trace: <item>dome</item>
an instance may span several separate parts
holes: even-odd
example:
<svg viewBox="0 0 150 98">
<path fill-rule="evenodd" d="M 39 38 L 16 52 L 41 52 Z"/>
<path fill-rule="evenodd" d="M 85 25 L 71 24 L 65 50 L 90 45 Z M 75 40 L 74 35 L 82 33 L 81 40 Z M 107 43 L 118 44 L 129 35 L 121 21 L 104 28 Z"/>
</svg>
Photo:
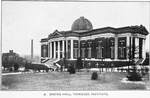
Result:
<svg viewBox="0 0 150 98">
<path fill-rule="evenodd" d="M 72 25 L 71 30 L 74 31 L 83 31 L 92 30 L 93 28 L 92 23 L 87 19 L 83 17 L 78 18 L 77 21 L 76 19 Z"/>
</svg>

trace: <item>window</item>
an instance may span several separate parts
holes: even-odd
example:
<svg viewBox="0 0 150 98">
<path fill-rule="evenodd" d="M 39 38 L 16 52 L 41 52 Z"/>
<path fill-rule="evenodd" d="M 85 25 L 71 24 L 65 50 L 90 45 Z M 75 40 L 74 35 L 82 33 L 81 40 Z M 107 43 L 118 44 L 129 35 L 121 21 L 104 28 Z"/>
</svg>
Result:
<svg viewBox="0 0 150 98">
<path fill-rule="evenodd" d="M 71 57 L 71 40 L 68 40 L 68 51 L 67 58 L 70 59 Z"/>
<path fill-rule="evenodd" d="M 78 56 L 78 48 L 74 48 L 74 58 L 77 58 Z"/>
<path fill-rule="evenodd" d="M 43 53 L 43 57 L 46 57 L 46 46 L 44 46 Z"/>
<path fill-rule="evenodd" d="M 126 52 L 125 48 L 126 47 L 119 47 L 119 58 L 125 58 L 125 50 Z"/>
<path fill-rule="evenodd" d="M 103 47 L 99 45 L 97 48 L 96 46 L 97 50 L 97 58 L 103 58 Z"/>
<path fill-rule="evenodd" d="M 69 60 L 71 57 L 71 49 L 68 49 L 68 55 L 67 56 Z"/>
<path fill-rule="evenodd" d="M 91 47 L 87 48 L 88 50 L 88 58 L 91 58 Z"/>
<path fill-rule="evenodd" d="M 115 44 L 114 46 L 115 42 L 115 40 L 112 36 L 110 39 L 110 58 L 113 58 L 111 59 L 115 58 Z"/>
<path fill-rule="evenodd" d="M 110 47 L 111 49 L 111 58 L 114 58 L 115 56 L 115 47 Z"/>
<path fill-rule="evenodd" d="M 85 58 L 85 48 L 81 48 L 82 54 L 82 58 Z"/>
<path fill-rule="evenodd" d="M 121 59 L 126 59 L 126 37 L 122 37 L 118 38 L 118 58 Z"/>
</svg>

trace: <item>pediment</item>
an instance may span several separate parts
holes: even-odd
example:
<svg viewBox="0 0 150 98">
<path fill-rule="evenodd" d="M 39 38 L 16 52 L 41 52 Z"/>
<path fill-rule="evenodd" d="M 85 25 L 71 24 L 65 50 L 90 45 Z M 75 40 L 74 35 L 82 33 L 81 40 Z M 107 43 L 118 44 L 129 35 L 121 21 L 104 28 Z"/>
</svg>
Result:
<svg viewBox="0 0 150 98">
<path fill-rule="evenodd" d="M 51 38 L 59 36 L 62 36 L 62 34 L 60 34 L 58 30 L 55 30 L 50 36 Z"/>
</svg>

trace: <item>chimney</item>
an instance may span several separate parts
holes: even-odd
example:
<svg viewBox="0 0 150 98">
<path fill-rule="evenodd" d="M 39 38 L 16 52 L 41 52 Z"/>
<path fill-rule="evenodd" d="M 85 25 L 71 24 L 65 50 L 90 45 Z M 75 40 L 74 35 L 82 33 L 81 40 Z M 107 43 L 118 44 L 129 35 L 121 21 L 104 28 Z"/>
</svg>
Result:
<svg viewBox="0 0 150 98">
<path fill-rule="evenodd" d="M 9 53 L 13 53 L 13 50 L 9 50 Z"/>
<path fill-rule="evenodd" d="M 33 62 L 33 38 L 31 41 L 31 59 Z"/>
</svg>

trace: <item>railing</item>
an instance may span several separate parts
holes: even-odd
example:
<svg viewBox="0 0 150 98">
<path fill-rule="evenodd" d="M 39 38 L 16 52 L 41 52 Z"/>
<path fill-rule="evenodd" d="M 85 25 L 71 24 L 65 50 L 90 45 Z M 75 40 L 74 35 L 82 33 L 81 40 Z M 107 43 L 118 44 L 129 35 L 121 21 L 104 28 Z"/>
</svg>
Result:
<svg viewBox="0 0 150 98">
<path fill-rule="evenodd" d="M 48 61 L 49 60 L 51 59 L 47 58 L 44 60 L 42 60 L 42 63 L 44 63 Z"/>
</svg>

